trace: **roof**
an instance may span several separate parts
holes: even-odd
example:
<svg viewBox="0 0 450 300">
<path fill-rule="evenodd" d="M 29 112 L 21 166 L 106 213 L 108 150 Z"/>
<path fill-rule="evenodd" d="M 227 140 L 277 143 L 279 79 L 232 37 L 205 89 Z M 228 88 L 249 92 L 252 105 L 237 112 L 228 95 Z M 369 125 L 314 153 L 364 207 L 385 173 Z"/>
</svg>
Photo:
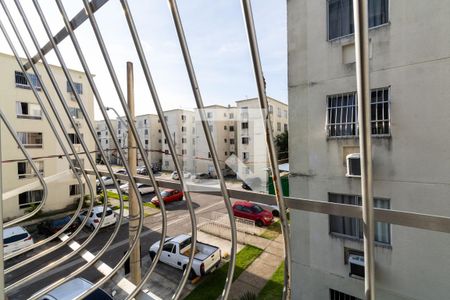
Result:
<svg viewBox="0 0 450 300">
<path fill-rule="evenodd" d="M 16 227 L 5 228 L 3 232 L 3 238 L 7 238 L 18 234 L 28 233 L 23 227 L 19 226 L 14 226 Z"/>
<path fill-rule="evenodd" d="M 288 106 L 288 104 L 281 101 L 273 98 L 271 97 L 267 97 L 268 101 L 272 101 L 277 102 L 285 106 Z M 237 103 L 248 101 L 255 101 L 259 99 L 257 98 L 247 98 L 249 99 L 245 99 L 234 101 Z"/>
<path fill-rule="evenodd" d="M 248 201 L 237 201 L 236 200 L 235 205 L 241 205 L 247 207 L 252 207 L 254 204 Z"/>
<path fill-rule="evenodd" d="M 171 241 L 178 243 L 185 241 L 186 239 L 191 238 L 191 236 L 186 234 L 181 234 L 177 236 L 176 236 L 171 239 Z"/>
<path fill-rule="evenodd" d="M 73 299 L 75 298 L 83 292 L 89 289 L 93 284 L 85 279 L 81 278 L 75 278 L 70 280 L 56 288 L 50 291 L 46 296 L 50 296 L 58 300 Z"/>
</svg>

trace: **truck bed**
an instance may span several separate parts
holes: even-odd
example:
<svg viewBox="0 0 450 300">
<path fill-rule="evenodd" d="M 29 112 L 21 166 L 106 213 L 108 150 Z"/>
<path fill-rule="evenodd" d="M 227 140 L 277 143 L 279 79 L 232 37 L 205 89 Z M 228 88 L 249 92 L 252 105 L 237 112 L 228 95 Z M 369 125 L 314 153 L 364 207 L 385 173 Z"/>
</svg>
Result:
<svg viewBox="0 0 450 300">
<path fill-rule="evenodd" d="M 194 258 L 198 260 L 203 261 L 219 249 L 219 248 L 205 243 L 197 242 L 196 245 L 196 253 L 194 257 Z M 189 257 L 191 249 L 190 246 L 188 250 L 183 251 L 182 255 Z"/>
</svg>

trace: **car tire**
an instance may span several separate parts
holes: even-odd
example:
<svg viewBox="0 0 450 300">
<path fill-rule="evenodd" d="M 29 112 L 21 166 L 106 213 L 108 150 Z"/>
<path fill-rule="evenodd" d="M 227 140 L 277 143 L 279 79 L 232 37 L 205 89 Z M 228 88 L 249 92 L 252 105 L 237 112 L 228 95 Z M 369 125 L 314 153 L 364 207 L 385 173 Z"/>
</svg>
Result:
<svg viewBox="0 0 450 300">
<path fill-rule="evenodd" d="M 272 214 L 274 217 L 279 217 L 280 215 L 279 211 L 278 210 L 274 210 L 273 209 Z"/>
<path fill-rule="evenodd" d="M 256 220 L 255 223 L 256 226 L 261 227 L 264 225 L 262 221 L 260 220 Z"/>
<path fill-rule="evenodd" d="M 90 230 L 93 231 L 95 230 L 95 228 L 93 224 L 92 223 L 89 227 Z"/>
<path fill-rule="evenodd" d="M 192 280 L 197 277 L 197 276 L 192 268 L 191 269 L 189 273 L 188 278 L 190 280 Z"/>
<path fill-rule="evenodd" d="M 150 251 L 149 254 L 150 257 L 152 261 L 153 261 L 156 255 L 156 253 L 152 251 Z"/>
</svg>

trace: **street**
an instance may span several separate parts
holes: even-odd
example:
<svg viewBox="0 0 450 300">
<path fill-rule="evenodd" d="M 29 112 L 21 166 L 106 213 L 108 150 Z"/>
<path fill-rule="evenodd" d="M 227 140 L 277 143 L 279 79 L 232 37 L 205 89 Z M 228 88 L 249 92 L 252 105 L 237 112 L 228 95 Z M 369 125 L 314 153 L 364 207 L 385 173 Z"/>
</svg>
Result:
<svg viewBox="0 0 450 300">
<path fill-rule="evenodd" d="M 77 269 L 87 262 L 77 254 L 73 258 L 18 288 L 8 293 L 9 299 L 25 299 L 49 284 Z M 167 204 L 168 235 L 174 235 L 191 232 L 191 225 L 185 201 Z M 143 258 L 142 273 L 144 273 L 149 265 L 148 250 L 151 244 L 160 240 L 161 226 L 161 214 L 156 215 L 145 218 L 143 230 L 141 234 L 141 257 Z M 49 263 L 71 252 L 68 246 L 64 246 L 48 255 L 36 261 L 10 273 L 5 276 L 6 286 L 22 277 L 38 270 Z M 124 222 L 120 228 L 117 236 L 107 251 L 100 259 L 111 267 L 115 266 L 128 248 L 128 222 Z M 210 217 L 211 212 L 225 212 L 223 197 L 200 194 L 196 193 L 192 195 L 197 218 L 201 217 L 206 218 Z M 113 232 L 114 226 L 101 229 L 92 242 L 87 245 L 87 250 L 95 254 L 104 244 Z M 55 240 L 43 246 L 5 262 L 6 268 L 38 252 L 57 244 L 60 240 Z M 165 265 L 159 264 L 155 271 L 164 278 L 167 274 L 171 276 L 170 280 L 178 281 L 182 273 Z M 92 282 L 98 281 L 103 275 L 97 271 L 94 266 L 76 277 L 82 277 Z M 86 228 L 74 239 L 81 244 L 88 236 L 91 231 Z M 112 292 L 113 288 L 117 290 L 114 286 L 104 286 L 105 291 Z M 35 242 L 43 237 L 34 236 Z"/>
</svg>

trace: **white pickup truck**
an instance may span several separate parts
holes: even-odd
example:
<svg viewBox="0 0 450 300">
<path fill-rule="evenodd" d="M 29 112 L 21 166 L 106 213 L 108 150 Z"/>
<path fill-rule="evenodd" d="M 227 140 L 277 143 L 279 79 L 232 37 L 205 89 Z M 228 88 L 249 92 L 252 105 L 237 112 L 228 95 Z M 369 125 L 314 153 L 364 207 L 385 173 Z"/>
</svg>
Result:
<svg viewBox="0 0 450 300">
<path fill-rule="evenodd" d="M 160 261 L 173 267 L 183 270 L 185 269 L 188 262 L 191 249 L 191 235 L 182 234 L 177 236 L 166 239 L 164 244 L 162 253 L 160 257 Z M 196 242 L 196 252 L 189 276 L 189 279 L 193 279 L 197 276 L 199 277 L 212 271 L 220 264 L 221 256 L 221 252 L 218 247 L 199 242 Z M 152 260 L 153 260 L 159 248 L 160 241 L 158 241 L 151 246 L 149 250 L 149 254 Z"/>
</svg>

